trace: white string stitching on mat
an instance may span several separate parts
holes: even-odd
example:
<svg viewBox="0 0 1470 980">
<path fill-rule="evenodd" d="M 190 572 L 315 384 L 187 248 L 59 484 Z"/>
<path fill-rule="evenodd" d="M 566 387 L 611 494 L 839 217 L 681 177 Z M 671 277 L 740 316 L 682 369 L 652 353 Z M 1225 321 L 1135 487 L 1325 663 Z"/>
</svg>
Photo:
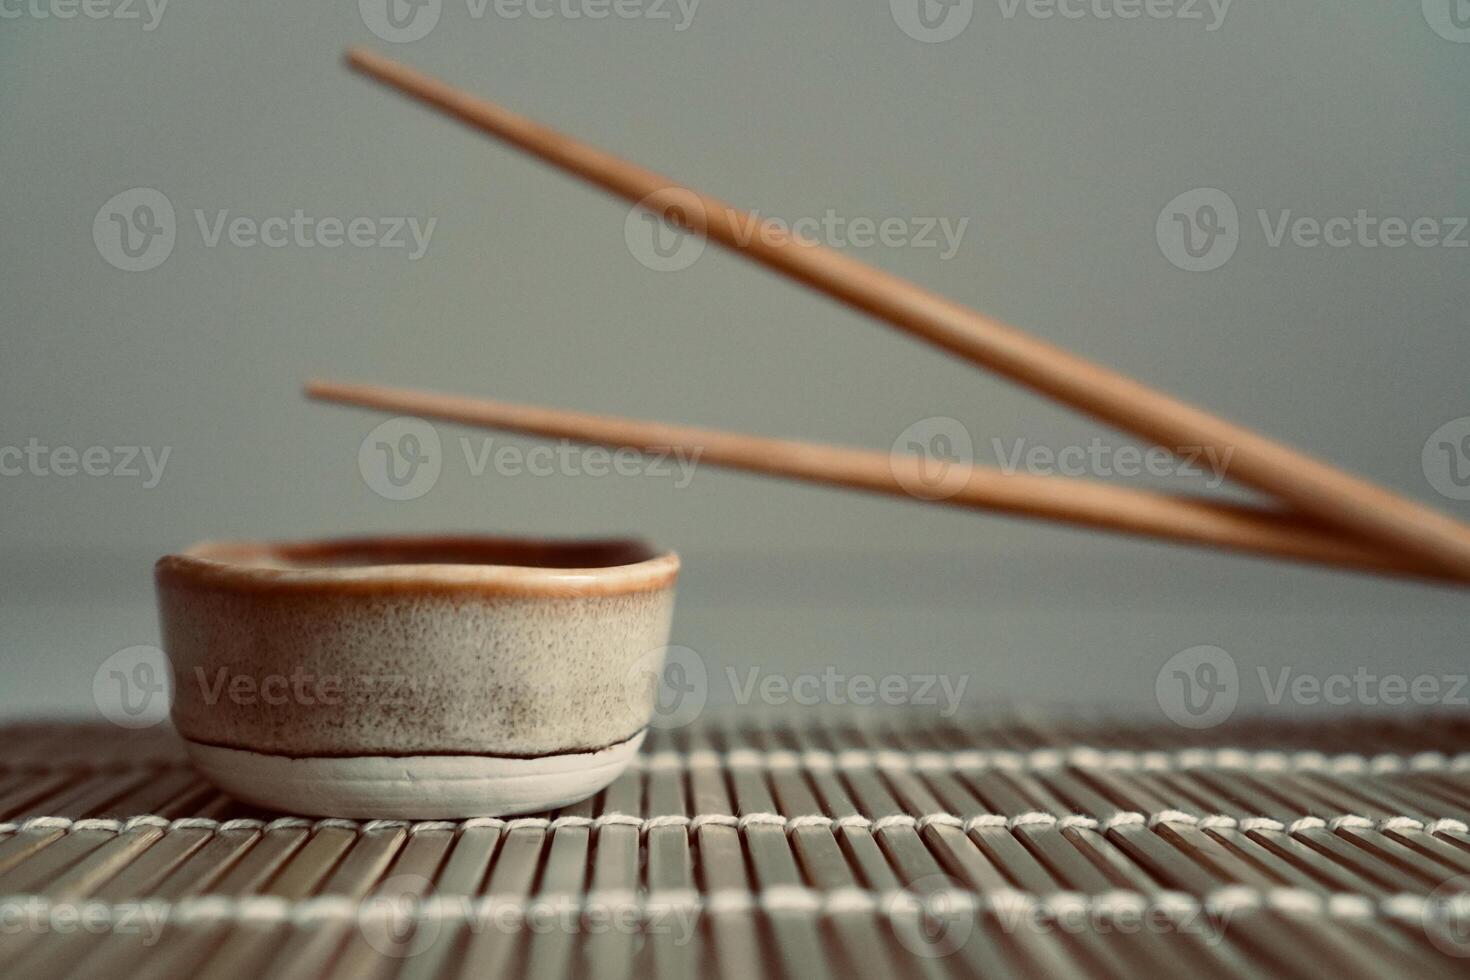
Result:
<svg viewBox="0 0 1470 980">
<path fill-rule="evenodd" d="M 919 815 L 893 814 L 873 818 L 855 813 L 837 817 L 818 814 L 788 816 L 775 813 L 660 815 L 645 818 L 623 813 L 607 813 L 593 817 L 573 815 L 554 817 L 481 817 L 460 821 L 352 820 L 333 818 L 315 820 L 287 817 L 267 821 L 246 818 L 221 821 L 196 817 L 169 819 L 149 814 L 124 819 L 41 816 L 0 824 L 0 835 L 22 832 L 131 832 L 150 828 L 170 832 L 184 830 L 273 832 L 291 829 L 343 829 L 366 834 L 387 831 L 452 833 L 477 828 L 489 828 L 509 832 L 524 829 L 556 832 L 568 828 L 595 830 L 607 827 L 629 827 L 643 834 L 661 828 L 682 828 L 694 833 L 706 827 L 723 827 L 747 833 L 752 827 L 771 827 L 789 833 L 804 829 L 857 830 L 878 833 L 893 829 L 922 831 L 930 827 L 945 827 L 970 832 L 998 827 L 1012 831 L 1025 828 L 1083 829 L 1106 832 L 1138 827 L 1153 829 L 1161 825 L 1190 826 L 1205 830 L 1274 831 L 1293 835 L 1309 830 L 1368 830 L 1384 832 L 1470 833 L 1470 825 L 1456 818 L 1421 819 L 1400 814 L 1376 820 L 1351 814 L 1328 817 L 1306 816 L 1283 819 L 1261 816 L 1238 818 L 1220 814 L 1197 816 L 1176 809 L 1149 813 L 1122 811 L 1103 817 L 1035 811 L 1012 815 L 985 813 L 966 816 L 943 812 Z"/>
<path fill-rule="evenodd" d="M 1402 893 L 1381 899 L 1353 893 L 1320 893 L 1304 889 L 1229 886 L 1198 896 L 1172 891 L 1146 892 L 1117 890 L 1094 894 L 1066 891 L 1043 894 L 1006 890 L 983 893 L 956 887 L 923 894 L 905 890 L 874 891 L 850 886 L 827 891 L 786 884 L 759 891 L 724 889 L 702 894 L 685 888 L 641 893 L 625 890 L 538 896 L 465 896 L 431 895 L 409 904 L 390 894 L 361 899 L 336 894 L 295 900 L 274 896 L 194 896 L 172 901 L 146 898 L 135 902 L 70 901 L 37 894 L 0 896 L 0 915 L 45 927 L 53 913 L 65 914 L 68 922 L 86 921 L 90 928 L 156 926 L 232 921 L 310 925 L 322 923 L 417 922 L 455 920 L 517 927 L 529 919 L 542 927 L 551 915 L 577 916 L 560 921 L 576 930 L 583 915 L 611 913 L 636 916 L 643 923 L 656 924 L 669 914 L 734 914 L 750 912 L 828 916 L 852 913 L 911 918 L 925 911 L 943 916 L 993 914 L 1014 925 L 1055 922 L 1074 929 L 1138 922 L 1140 916 L 1158 914 L 1181 929 L 1223 925 L 1235 914 L 1265 911 L 1291 916 L 1362 922 L 1381 919 L 1418 925 L 1470 922 L 1470 892 L 1444 898 Z"/>
<path fill-rule="evenodd" d="M 911 751 L 854 749 L 805 751 L 736 749 L 723 754 L 708 749 L 684 753 L 664 749 L 634 758 L 632 766 L 654 772 L 690 768 L 728 768 L 801 769 L 822 771 L 870 768 L 927 771 L 1002 769 L 1008 771 L 1051 771 L 1070 767 L 1079 769 L 1156 772 L 1199 769 L 1237 770 L 1264 773 L 1314 772 L 1344 774 L 1384 774 L 1470 771 L 1470 753 L 1423 752 L 1410 755 L 1385 753 L 1368 756 L 1350 753 L 1330 755 L 1317 751 L 1246 750 L 1237 748 L 1192 748 L 1177 750 L 1117 750 L 1083 746 L 1068 748 L 1043 748 L 1026 751 L 1001 750 Z"/>
</svg>

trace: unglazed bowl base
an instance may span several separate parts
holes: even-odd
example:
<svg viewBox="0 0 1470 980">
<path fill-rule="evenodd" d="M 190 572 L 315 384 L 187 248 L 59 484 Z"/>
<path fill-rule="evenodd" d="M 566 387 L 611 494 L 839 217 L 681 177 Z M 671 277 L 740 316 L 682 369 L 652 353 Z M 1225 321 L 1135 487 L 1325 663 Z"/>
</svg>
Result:
<svg viewBox="0 0 1470 980">
<path fill-rule="evenodd" d="M 585 799 L 607 786 L 622 773 L 639 749 L 646 733 L 640 732 L 629 740 L 594 751 L 524 758 L 487 755 L 308 757 L 298 758 L 209 745 L 185 739 L 186 748 L 195 766 L 213 783 L 244 802 L 282 812 L 315 816 L 366 819 L 443 820 L 540 812 Z"/>
</svg>

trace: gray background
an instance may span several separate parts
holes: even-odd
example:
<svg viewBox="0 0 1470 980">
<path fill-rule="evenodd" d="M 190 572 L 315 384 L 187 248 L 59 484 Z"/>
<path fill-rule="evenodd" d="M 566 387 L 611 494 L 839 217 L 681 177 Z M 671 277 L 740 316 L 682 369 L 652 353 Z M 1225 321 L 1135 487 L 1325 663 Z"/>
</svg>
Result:
<svg viewBox="0 0 1470 980">
<path fill-rule="evenodd" d="M 458 452 L 459 428 L 443 425 L 444 472 L 430 494 L 402 503 L 378 497 L 359 474 L 357 448 L 383 415 L 305 403 L 298 385 L 312 375 L 371 380 L 887 449 L 909 424 L 952 415 L 972 432 L 980 461 L 995 462 L 992 438 L 1055 447 L 1126 439 L 713 248 L 688 270 L 659 274 L 639 265 L 624 243 L 626 206 L 378 89 L 341 66 L 344 45 L 368 45 L 763 214 L 970 218 L 959 254 L 880 246 L 857 251 L 868 260 L 1468 519 L 1470 506 L 1435 493 L 1420 463 L 1430 432 L 1469 413 L 1466 249 L 1269 246 L 1255 212 L 1416 217 L 1470 215 L 1469 45 L 1437 36 L 1416 3 L 1292 4 L 1236 0 L 1217 31 L 1200 21 L 1007 18 L 997 0 L 979 0 L 967 30 L 945 43 L 919 43 L 899 29 L 886 2 L 704 0 L 682 33 L 668 20 L 471 17 L 463 0 L 446 0 L 438 27 L 413 44 L 374 37 L 352 2 L 170 5 L 159 22 L 22 17 L 0 21 L 0 283 L 0 444 L 171 447 L 164 479 L 0 477 L 1 712 L 92 711 L 92 672 L 113 650 L 156 641 L 149 563 L 197 538 L 456 529 L 558 534 L 638 532 L 679 549 L 686 563 L 674 633 L 708 663 L 714 700 L 729 700 L 725 669 L 970 674 L 966 700 L 1119 705 L 1156 718 L 1155 673 L 1173 653 L 1203 643 L 1228 649 L 1242 669 L 1241 703 L 1283 716 L 1308 708 L 1265 705 L 1255 670 L 1454 674 L 1466 670 L 1464 597 L 1444 590 L 1217 555 L 704 469 L 682 490 L 664 478 L 471 476 Z M 409 262 L 402 250 L 205 247 L 192 212 L 288 216 L 297 207 L 314 216 L 437 217 L 427 255 Z M 1224 189 L 1240 209 L 1240 247 L 1216 272 L 1181 272 L 1160 253 L 1154 221 L 1174 196 L 1200 186 Z M 90 230 L 104 201 L 134 186 L 160 189 L 178 210 L 178 244 L 159 268 L 130 274 L 103 261 Z"/>
</svg>

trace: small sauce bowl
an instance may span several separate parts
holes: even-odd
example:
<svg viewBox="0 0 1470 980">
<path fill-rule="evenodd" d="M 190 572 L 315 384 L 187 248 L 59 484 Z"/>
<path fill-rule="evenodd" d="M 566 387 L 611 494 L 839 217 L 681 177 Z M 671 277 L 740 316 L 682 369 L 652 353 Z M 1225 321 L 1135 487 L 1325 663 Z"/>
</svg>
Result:
<svg viewBox="0 0 1470 980">
<path fill-rule="evenodd" d="M 243 801 L 281 811 L 356 818 L 455 819 L 542 811 L 585 798 L 617 778 L 637 751 L 650 718 L 671 622 L 678 557 L 635 540 L 539 540 L 470 536 L 365 538 L 289 543 L 207 542 L 158 560 L 155 575 L 164 644 L 174 675 L 173 719 L 195 764 L 212 782 Z"/>
</svg>

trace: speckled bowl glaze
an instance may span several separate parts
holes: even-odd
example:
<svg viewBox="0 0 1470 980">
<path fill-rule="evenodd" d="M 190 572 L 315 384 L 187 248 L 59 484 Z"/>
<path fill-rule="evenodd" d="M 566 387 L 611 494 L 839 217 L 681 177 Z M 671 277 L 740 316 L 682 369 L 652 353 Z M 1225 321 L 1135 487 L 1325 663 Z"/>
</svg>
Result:
<svg viewBox="0 0 1470 980">
<path fill-rule="evenodd" d="M 636 753 L 652 710 L 653 686 L 668 638 L 679 558 L 633 540 L 544 541 L 478 537 L 360 539 L 293 543 L 209 542 L 161 559 L 154 567 L 163 637 L 174 675 L 173 720 L 199 770 L 239 799 L 281 811 L 358 818 L 451 819 L 541 811 L 585 798 L 614 780 Z"/>
</svg>

